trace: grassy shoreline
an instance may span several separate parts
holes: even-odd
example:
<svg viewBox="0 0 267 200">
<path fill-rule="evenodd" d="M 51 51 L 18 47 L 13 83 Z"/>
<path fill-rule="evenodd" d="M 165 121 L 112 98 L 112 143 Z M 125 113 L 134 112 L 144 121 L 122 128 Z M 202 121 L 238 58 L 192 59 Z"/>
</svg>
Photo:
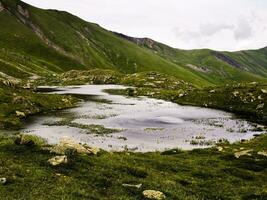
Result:
<svg viewBox="0 0 267 200">
<path fill-rule="evenodd" d="M 259 154 L 259 152 L 266 150 L 267 142 L 267 135 L 260 136 L 248 142 L 231 144 L 221 144 L 220 148 L 213 148 L 189 151 L 173 150 L 165 152 L 146 153 L 114 152 L 115 153 L 102 152 L 96 156 L 81 154 L 73 155 L 68 157 L 69 163 L 56 166 L 52 166 L 48 164 L 47 160 L 56 155 L 43 148 L 42 146 L 35 146 L 31 147 L 23 145 L 14 145 L 15 136 L 0 135 L 0 177 L 7 177 L 7 183 L 0 186 L 0 199 L 7 199 L 107 199 L 111 200 L 123 199 L 127 200 L 136 199 L 144 199 L 141 192 L 146 189 L 158 190 L 164 193 L 168 199 L 194 200 L 201 199 L 221 199 L 250 200 L 254 199 L 262 200 L 267 198 L 267 185 L 266 181 L 267 167 L 267 157 Z M 142 184 L 140 189 L 136 188 L 124 187 L 123 184 Z M 251 152 L 238 158 L 235 157 L 235 153 L 239 153 L 246 150 Z"/>
</svg>

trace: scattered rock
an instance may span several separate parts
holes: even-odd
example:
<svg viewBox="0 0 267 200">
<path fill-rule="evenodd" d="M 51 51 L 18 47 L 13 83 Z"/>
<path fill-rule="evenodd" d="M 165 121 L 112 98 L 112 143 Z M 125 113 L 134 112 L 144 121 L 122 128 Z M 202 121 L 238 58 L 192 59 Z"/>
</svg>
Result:
<svg viewBox="0 0 267 200">
<path fill-rule="evenodd" d="M 233 94 L 236 98 L 239 94 L 239 92 L 238 91 L 234 91 Z"/>
<path fill-rule="evenodd" d="M 18 111 L 16 111 L 16 116 L 22 118 L 26 117 L 25 113 Z"/>
<path fill-rule="evenodd" d="M 256 109 L 259 110 L 259 109 L 263 109 L 265 104 L 263 103 L 261 104 L 259 104 Z"/>
<path fill-rule="evenodd" d="M 68 161 L 67 156 L 63 155 L 65 156 L 56 156 L 48 160 L 48 161 L 51 165 L 56 166 L 62 164 L 66 164 Z"/>
<path fill-rule="evenodd" d="M 217 90 L 211 90 L 208 92 L 213 93 L 217 92 L 215 91 Z"/>
<path fill-rule="evenodd" d="M 7 179 L 6 178 L 0 178 L 0 184 L 4 185 L 5 183 L 6 185 Z"/>
<path fill-rule="evenodd" d="M 267 157 L 267 151 L 260 151 L 256 154 L 261 155 Z"/>
<path fill-rule="evenodd" d="M 240 158 L 242 156 L 251 156 L 251 154 L 249 152 L 253 151 L 251 150 L 245 150 L 241 151 L 234 153 L 234 155 L 236 158 Z"/>
<path fill-rule="evenodd" d="M 217 147 L 216 147 L 219 152 L 222 152 L 223 151 L 223 147 L 219 146 Z"/>
<path fill-rule="evenodd" d="M 134 185 L 132 184 L 122 184 L 123 187 L 135 188 L 140 189 L 142 187 L 142 183 Z"/>
<path fill-rule="evenodd" d="M 143 196 L 148 199 L 157 200 L 161 200 L 166 199 L 166 197 L 162 192 L 153 190 L 147 190 L 143 191 Z"/>
<path fill-rule="evenodd" d="M 267 94 L 267 90 L 265 89 L 261 89 L 261 92 L 265 94 Z"/>
</svg>

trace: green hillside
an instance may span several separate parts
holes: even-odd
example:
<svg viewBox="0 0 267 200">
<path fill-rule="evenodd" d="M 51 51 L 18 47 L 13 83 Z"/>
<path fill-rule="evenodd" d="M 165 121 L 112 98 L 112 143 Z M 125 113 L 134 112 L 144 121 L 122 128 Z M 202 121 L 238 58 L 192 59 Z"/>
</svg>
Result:
<svg viewBox="0 0 267 200">
<path fill-rule="evenodd" d="M 28 5 L 19 1 L 9 0 L 3 0 L 2 2 L 4 9 L 0 14 L 1 31 L 0 36 L 0 44 L 1 48 L 4 52 L 5 57 L 1 59 L 6 70 L 2 72 L 8 75 L 18 77 L 14 71 L 22 71 L 22 74 L 26 76 L 32 73 L 42 74 L 43 73 L 51 73 L 67 71 L 73 69 L 107 68 L 116 70 L 126 73 L 132 73 L 142 71 L 157 71 L 168 74 L 172 74 L 180 78 L 196 84 L 210 84 L 197 75 L 173 63 L 154 54 L 148 50 L 118 37 L 112 33 L 101 28 L 98 25 L 86 22 L 68 13 L 51 10 L 42 10 Z"/>
<path fill-rule="evenodd" d="M 191 50 L 186 50 L 176 49 L 155 41 L 148 38 L 135 38 L 131 37 L 118 33 L 113 33 L 120 37 L 132 42 L 144 48 L 148 49 L 155 54 L 159 55 L 163 58 L 169 60 L 177 65 L 181 66 L 187 70 L 197 74 L 209 82 L 216 84 L 219 84 L 228 81 L 257 81 L 260 75 L 262 77 L 267 77 L 267 52 L 266 48 L 258 50 L 251 51 L 229 52 L 219 52 L 207 49 Z"/>
<path fill-rule="evenodd" d="M 255 66 L 249 68 L 249 70 L 241 69 L 231 65 L 215 56 L 211 50 L 199 50 L 187 51 L 174 49 L 162 44 L 149 40 L 153 44 L 142 43 L 142 40 L 136 43 L 117 34 L 106 30 L 95 24 L 87 22 L 66 12 L 51 10 L 45 10 L 33 7 L 18 0 L 1 0 L 0 23 L 1 28 L 0 35 L 0 77 L 5 78 L 9 77 L 24 78 L 37 76 L 46 76 L 64 72 L 71 70 L 85 70 L 94 68 L 109 69 L 125 73 L 131 73 L 153 71 L 171 75 L 198 86 L 207 86 L 224 83 L 227 81 L 262 81 L 266 74 L 264 52 L 261 50 L 253 52 L 249 51 L 249 55 L 256 54 L 260 59 Z M 245 56 L 241 60 L 246 63 L 251 60 Z M 234 59 L 239 56 L 237 54 L 230 55 Z"/>
</svg>

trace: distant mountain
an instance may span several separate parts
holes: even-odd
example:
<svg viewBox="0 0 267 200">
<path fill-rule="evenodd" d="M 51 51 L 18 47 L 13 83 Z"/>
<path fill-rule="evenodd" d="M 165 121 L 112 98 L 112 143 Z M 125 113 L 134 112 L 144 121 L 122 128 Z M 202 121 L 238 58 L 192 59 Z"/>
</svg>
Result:
<svg viewBox="0 0 267 200">
<path fill-rule="evenodd" d="M 7 78 L 5 77 L 27 78 L 35 76 L 46 76 L 71 70 L 83 70 L 95 68 L 116 70 L 125 73 L 132 73 L 150 71 L 155 71 L 166 74 L 172 75 L 178 78 L 191 83 L 197 86 L 207 86 L 216 84 L 220 84 L 231 81 L 265 81 L 267 76 L 267 48 L 254 51 L 226 52 L 219 52 L 211 50 L 192 50 L 190 51 L 175 49 L 147 38 L 134 38 L 105 30 L 96 24 L 87 22 L 66 12 L 54 10 L 45 10 L 34 7 L 18 0 L 0 0 L 0 77 Z"/>
</svg>

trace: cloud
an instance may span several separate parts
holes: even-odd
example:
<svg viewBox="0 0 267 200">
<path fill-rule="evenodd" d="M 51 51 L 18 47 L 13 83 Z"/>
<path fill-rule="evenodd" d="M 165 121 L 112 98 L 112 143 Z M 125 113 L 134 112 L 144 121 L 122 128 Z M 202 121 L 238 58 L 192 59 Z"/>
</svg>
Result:
<svg viewBox="0 0 267 200">
<path fill-rule="evenodd" d="M 205 24 L 201 24 L 199 27 L 200 36 L 201 35 L 206 36 L 210 36 L 215 34 L 221 31 L 226 30 L 233 30 L 234 28 L 234 26 L 229 24 L 221 23 L 207 23 Z"/>
<path fill-rule="evenodd" d="M 186 0 L 112 0 L 47 0 L 43 1 L 33 0 L 23 0 L 38 7 L 64 10 L 74 14 L 88 21 L 97 23 L 107 29 L 119 32 L 136 37 L 148 37 L 171 46 L 184 49 L 205 48 L 209 48 L 219 50 L 237 50 L 249 48 L 259 48 L 267 45 L 267 27 L 266 23 L 267 19 L 267 0 Z"/>
<path fill-rule="evenodd" d="M 240 19 L 237 24 L 236 28 L 234 32 L 234 36 L 236 40 L 244 40 L 252 37 L 253 35 L 252 27 L 251 26 L 247 20 L 245 19 Z"/>
</svg>

